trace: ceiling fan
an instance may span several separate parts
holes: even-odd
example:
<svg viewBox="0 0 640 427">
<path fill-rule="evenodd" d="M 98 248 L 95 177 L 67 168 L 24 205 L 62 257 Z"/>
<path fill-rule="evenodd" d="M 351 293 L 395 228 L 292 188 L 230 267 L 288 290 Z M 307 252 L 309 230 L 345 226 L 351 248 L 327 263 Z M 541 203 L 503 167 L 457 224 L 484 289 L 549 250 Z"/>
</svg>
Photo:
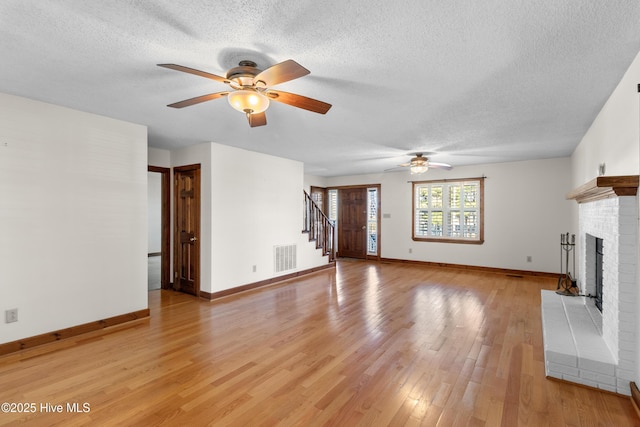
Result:
<svg viewBox="0 0 640 427">
<path fill-rule="evenodd" d="M 410 162 L 398 165 L 398 167 L 409 167 L 411 174 L 420 174 L 426 172 L 430 168 L 434 168 L 447 170 L 451 170 L 452 166 L 448 164 L 444 163 L 440 163 L 434 162 L 429 161 L 428 157 L 424 157 L 422 153 L 415 153 L 413 158 L 411 158 Z M 397 168 L 393 168 L 388 170 L 398 169 Z"/>
<path fill-rule="evenodd" d="M 272 86 L 302 77 L 311 72 L 293 60 L 288 60 L 274 65 L 264 70 L 258 69 L 255 62 L 247 60 L 239 61 L 239 66 L 230 69 L 224 77 L 183 66 L 174 64 L 157 64 L 158 66 L 188 73 L 218 81 L 228 85 L 233 90 L 207 94 L 167 105 L 174 108 L 181 108 L 212 100 L 226 96 L 231 106 L 238 111 L 245 113 L 251 127 L 263 126 L 267 124 L 265 112 L 272 100 L 324 115 L 331 108 L 331 104 L 303 96 L 278 90 L 271 89 Z"/>
</svg>

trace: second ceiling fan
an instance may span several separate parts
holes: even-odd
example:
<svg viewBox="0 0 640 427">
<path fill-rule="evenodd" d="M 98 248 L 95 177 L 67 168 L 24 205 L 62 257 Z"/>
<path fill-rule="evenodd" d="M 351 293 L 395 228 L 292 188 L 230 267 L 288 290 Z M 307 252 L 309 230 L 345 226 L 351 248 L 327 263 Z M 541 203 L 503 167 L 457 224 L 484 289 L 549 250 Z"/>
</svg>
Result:
<svg viewBox="0 0 640 427">
<path fill-rule="evenodd" d="M 447 170 L 451 170 L 452 166 L 448 164 L 435 162 L 430 161 L 428 157 L 424 157 L 422 153 L 415 153 L 413 159 L 412 157 L 408 163 L 399 164 L 397 168 L 388 169 L 389 171 L 401 168 L 409 167 L 411 174 L 420 174 L 426 172 L 430 168 L 434 168 Z"/>
<path fill-rule="evenodd" d="M 269 105 L 270 101 L 275 101 L 324 115 L 331 107 L 331 104 L 297 94 L 271 89 L 272 86 L 302 77 L 310 73 L 307 69 L 291 59 L 272 66 L 264 70 L 258 70 L 256 62 L 245 60 L 239 62 L 239 66 L 229 70 L 224 77 L 176 64 L 158 64 L 158 66 L 192 74 L 214 80 L 228 85 L 232 90 L 208 94 L 169 104 L 168 107 L 181 108 L 227 96 L 230 106 L 245 114 L 251 127 L 262 126 L 267 124 L 265 112 Z"/>
</svg>

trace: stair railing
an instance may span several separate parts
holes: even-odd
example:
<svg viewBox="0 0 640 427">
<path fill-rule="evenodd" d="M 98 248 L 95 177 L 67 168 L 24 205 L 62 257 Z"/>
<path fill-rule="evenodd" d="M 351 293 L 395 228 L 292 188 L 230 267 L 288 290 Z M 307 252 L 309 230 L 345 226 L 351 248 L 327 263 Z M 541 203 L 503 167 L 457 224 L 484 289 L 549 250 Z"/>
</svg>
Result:
<svg viewBox="0 0 640 427">
<path fill-rule="evenodd" d="M 316 249 L 322 249 L 324 255 L 329 256 L 329 262 L 335 261 L 335 225 L 322 211 L 308 193 L 304 191 L 304 197 L 303 233 L 309 233 L 309 241 L 316 241 Z"/>
</svg>

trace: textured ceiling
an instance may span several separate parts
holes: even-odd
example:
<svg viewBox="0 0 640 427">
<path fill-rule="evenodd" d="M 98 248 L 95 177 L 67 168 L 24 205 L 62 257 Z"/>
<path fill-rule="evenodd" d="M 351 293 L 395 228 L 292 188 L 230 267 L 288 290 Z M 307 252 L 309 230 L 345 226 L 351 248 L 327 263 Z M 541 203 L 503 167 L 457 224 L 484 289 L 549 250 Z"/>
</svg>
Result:
<svg viewBox="0 0 640 427">
<path fill-rule="evenodd" d="M 509 0 L 463 1 L 407 0 L 385 1 L 257 1 L 165 0 L 144 1 L 64 0 L 1 0 L 0 5 L 0 91 L 142 124 L 149 127 L 149 146 L 169 149 L 210 141 L 302 161 L 307 173 L 327 176 L 380 172 L 407 161 L 411 152 L 428 152 L 432 160 L 455 165 L 546 158 L 570 155 L 640 49 L 640 2 L 636 0 Z M 254 60 L 261 69 L 291 58 L 311 71 L 310 75 L 279 85 L 278 89 L 322 100 L 334 106 L 325 116 L 273 102 L 267 112 L 268 126 L 250 128 L 244 115 L 232 109 L 224 98 L 177 110 L 165 106 L 171 102 L 228 89 L 223 83 L 155 66 L 160 63 L 174 63 L 221 75 L 244 59 Z"/>
</svg>

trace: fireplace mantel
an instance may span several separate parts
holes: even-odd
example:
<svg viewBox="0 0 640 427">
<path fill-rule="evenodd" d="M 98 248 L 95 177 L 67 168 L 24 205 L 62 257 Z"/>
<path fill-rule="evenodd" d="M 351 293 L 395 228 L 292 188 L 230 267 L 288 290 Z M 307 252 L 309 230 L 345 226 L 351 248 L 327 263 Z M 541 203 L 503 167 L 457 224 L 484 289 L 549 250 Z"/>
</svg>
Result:
<svg viewBox="0 0 640 427">
<path fill-rule="evenodd" d="M 620 196 L 636 196 L 639 183 L 639 175 L 631 175 L 629 176 L 600 176 L 577 188 L 567 194 L 566 199 L 575 200 L 579 203 L 589 202 L 606 198 Z"/>
</svg>

